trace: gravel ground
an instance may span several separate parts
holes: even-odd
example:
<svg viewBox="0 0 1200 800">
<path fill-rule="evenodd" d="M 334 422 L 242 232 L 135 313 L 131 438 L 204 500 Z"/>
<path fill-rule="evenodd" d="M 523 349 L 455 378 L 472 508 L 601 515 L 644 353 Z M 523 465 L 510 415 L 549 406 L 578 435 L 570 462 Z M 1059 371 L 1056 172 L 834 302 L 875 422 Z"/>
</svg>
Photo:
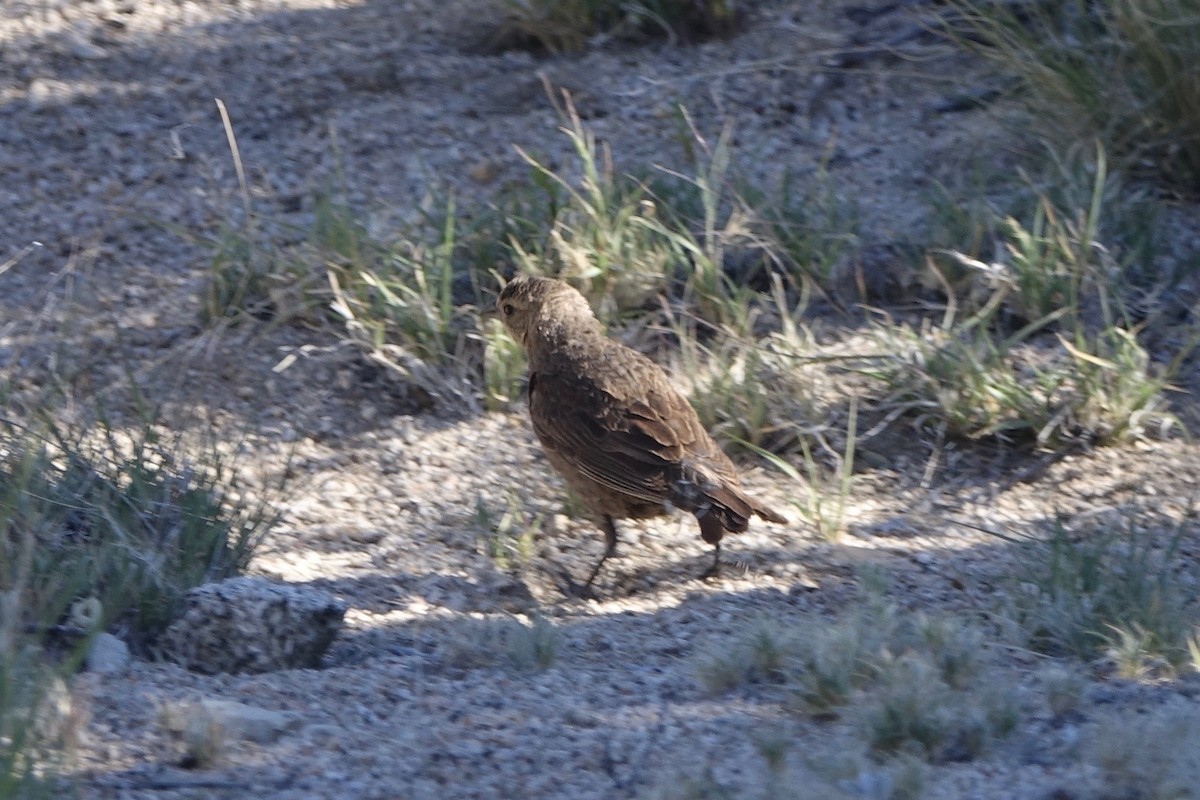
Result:
<svg viewBox="0 0 1200 800">
<path fill-rule="evenodd" d="M 792 526 L 755 525 L 727 548 L 745 567 L 708 582 L 697 579 L 709 557 L 692 526 L 679 519 L 624 525 L 624 552 L 602 576 L 598 602 L 565 599 L 553 579 L 556 565 L 581 573 L 599 556 L 603 540 L 588 523 L 562 514 L 561 486 L 537 448 L 522 412 L 463 418 L 415 412 L 324 332 L 292 327 L 205 331 L 197 325 L 196 298 L 212 253 L 193 240 L 241 213 L 237 183 L 214 97 L 229 108 L 258 213 L 306 228 L 314 192 L 340 184 L 380 237 L 413 215 L 426 193 L 454 187 L 464 196 L 485 195 L 524 173 L 513 143 L 565 164 L 569 150 L 542 82 L 571 89 L 587 123 L 627 165 L 686 166 L 672 109 L 683 102 L 708 136 L 733 119 L 744 171 L 770 187 L 828 164 L 839 191 L 861 203 L 868 246 L 905 242 L 932 181 L 997 141 L 994 118 L 936 109 L 971 65 L 919 32 L 920 3 L 877 9 L 837 0 L 763 3 L 737 38 L 687 48 L 602 46 L 572 59 L 482 53 L 478 46 L 495 14 L 484 0 L 220 0 L 44 0 L 6 3 L 0 11 L 0 244 L 5 258 L 41 242 L 0 277 L 0 356 L 54 366 L 76 397 L 105 397 L 132 370 L 143 390 L 237 438 L 248 481 L 292 475 L 283 518 L 252 567 L 255 573 L 330 590 L 348 602 L 347 627 L 322 670 L 205 678 L 166 664 L 137 662 L 123 675 L 80 675 L 74 691 L 83 721 L 74 773 L 85 798 L 707 797 L 693 782 L 709 778 L 743 796 L 828 797 L 811 773 L 860 750 L 850 717 L 827 721 L 789 712 L 769 688 L 709 695 L 697 679 L 698 663 L 764 617 L 782 625 L 819 615 L 830 620 L 857 603 L 862 570 L 883 570 L 902 609 L 977 613 L 1001 607 L 1012 548 L 972 526 L 1011 532 L 1148 502 L 1166 523 L 1186 517 L 1200 478 L 1200 455 L 1190 442 L 1154 442 L 1066 457 L 1011 483 L 995 479 L 1013 468 L 1002 456 L 948 449 L 931 477 L 923 453 L 859 475 L 848 512 L 851 534 L 838 543 L 823 542 L 794 512 Z M 978 759 L 929 769 L 923 798 L 1096 797 L 1098 773 L 1082 755 L 1088 735 L 1117 713 L 1200 713 L 1195 682 L 1140 684 L 1088 673 L 1079 711 L 1067 722 L 1048 711 L 1036 657 L 1007 649 L 996 655 L 1023 716 L 1012 738 Z M 162 707 L 203 697 L 296 714 L 299 723 L 269 743 L 230 743 L 209 766 L 183 770 L 180 743 L 162 722 Z M 558 633 L 556 659 L 542 671 L 512 666 L 485 626 L 513 615 L 544 617 Z M 511 504 L 521 521 L 545 520 L 527 564 L 507 570 L 486 554 L 478 507 L 500 513 Z M 787 509 L 796 491 L 772 474 L 752 470 L 748 487 L 774 506 Z M 847 773 L 846 796 L 880 797 L 881 769 L 864 760 Z M 781 791 L 761 755 L 763 738 L 778 732 L 789 742 Z M 34 404 L 40 387 L 29 385 L 12 402 Z M 844 54 L 857 41 L 868 54 L 852 64 Z M 903 59 L 871 50 L 895 42 Z M 300 357 L 289 369 L 272 371 L 288 353 Z M 844 73 L 821 70 L 833 60 L 853 67 Z"/>
</svg>

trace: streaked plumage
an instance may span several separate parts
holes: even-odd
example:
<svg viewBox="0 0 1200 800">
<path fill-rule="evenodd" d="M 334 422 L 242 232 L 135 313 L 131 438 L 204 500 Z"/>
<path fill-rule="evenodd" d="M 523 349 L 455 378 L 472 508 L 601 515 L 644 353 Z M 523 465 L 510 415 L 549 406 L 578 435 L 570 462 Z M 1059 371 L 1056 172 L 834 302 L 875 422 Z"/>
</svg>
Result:
<svg viewBox="0 0 1200 800">
<path fill-rule="evenodd" d="M 529 409 L 534 430 L 551 463 L 601 522 L 609 547 L 583 587 L 588 588 L 607 557 L 614 551 L 617 537 L 614 519 L 656 517 L 675 507 L 695 514 L 703 539 L 717 548 L 711 572 L 719 567 L 720 542 L 725 533 L 746 530 L 751 515 L 782 524 L 786 519 L 743 493 L 735 466 L 705 430 L 693 408 L 672 386 L 663 371 L 645 356 L 607 337 L 583 296 L 564 282 L 544 278 L 517 277 L 501 291 L 496 309 L 513 337 L 524 347 L 529 359 Z"/>
</svg>

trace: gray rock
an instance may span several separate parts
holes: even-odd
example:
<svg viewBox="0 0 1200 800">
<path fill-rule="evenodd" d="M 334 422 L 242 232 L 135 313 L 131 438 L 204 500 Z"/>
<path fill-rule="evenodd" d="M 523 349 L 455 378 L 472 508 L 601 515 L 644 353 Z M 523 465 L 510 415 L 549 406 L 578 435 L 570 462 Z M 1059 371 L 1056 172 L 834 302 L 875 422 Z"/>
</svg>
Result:
<svg viewBox="0 0 1200 800">
<path fill-rule="evenodd" d="M 316 667 L 340 628 L 347 607 L 331 595 L 311 588 L 280 583 L 257 577 L 240 577 L 195 588 L 184 596 L 182 613 L 168 628 L 158 644 L 161 656 L 191 670 L 208 674 L 249 672 L 258 673 L 287 669 Z"/>
<path fill-rule="evenodd" d="M 232 740 L 268 743 L 276 740 L 283 734 L 297 727 L 302 719 L 295 713 L 269 710 L 226 700 L 206 698 L 196 702 L 181 703 L 171 708 L 165 719 L 167 727 L 184 734 L 199 730 L 211 730 L 214 725 L 225 738 Z"/>
<path fill-rule="evenodd" d="M 127 646 L 119 637 L 106 633 L 100 633 L 93 639 L 85 661 L 86 669 L 91 672 L 105 674 L 110 674 L 122 672 L 127 668 L 131 660 L 130 652 Z"/>
</svg>

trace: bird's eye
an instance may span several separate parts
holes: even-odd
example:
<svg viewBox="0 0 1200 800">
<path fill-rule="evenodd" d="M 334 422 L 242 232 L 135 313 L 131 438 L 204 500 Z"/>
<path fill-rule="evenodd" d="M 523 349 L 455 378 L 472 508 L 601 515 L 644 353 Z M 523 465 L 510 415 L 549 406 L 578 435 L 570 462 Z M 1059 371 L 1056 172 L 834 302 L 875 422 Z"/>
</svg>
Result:
<svg viewBox="0 0 1200 800">
<path fill-rule="evenodd" d="M 514 306 L 511 304 L 503 304 L 503 311 L 506 316 L 511 316 L 514 312 Z"/>
</svg>

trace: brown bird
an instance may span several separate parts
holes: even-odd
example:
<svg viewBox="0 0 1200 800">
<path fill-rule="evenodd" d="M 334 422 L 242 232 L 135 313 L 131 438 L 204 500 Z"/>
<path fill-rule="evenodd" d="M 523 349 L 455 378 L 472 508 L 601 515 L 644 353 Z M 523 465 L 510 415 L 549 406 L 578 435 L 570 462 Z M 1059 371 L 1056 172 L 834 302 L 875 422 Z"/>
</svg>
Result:
<svg viewBox="0 0 1200 800">
<path fill-rule="evenodd" d="M 549 461 L 599 520 L 606 539 L 606 551 L 581 588 L 586 594 L 605 561 L 615 552 L 618 536 L 614 519 L 655 517 L 677 508 L 696 515 L 702 539 L 715 547 L 714 560 L 705 577 L 719 572 L 721 539 L 728 532 L 744 532 L 752 515 L 781 524 L 787 519 L 742 492 L 736 466 L 704 429 L 692 405 L 672 387 L 665 373 L 647 357 L 607 337 L 584 297 L 568 284 L 552 279 L 521 276 L 508 283 L 497 298 L 496 309 L 511 335 L 523 346 L 529 361 L 528 396 L 532 425 Z"/>
</svg>

